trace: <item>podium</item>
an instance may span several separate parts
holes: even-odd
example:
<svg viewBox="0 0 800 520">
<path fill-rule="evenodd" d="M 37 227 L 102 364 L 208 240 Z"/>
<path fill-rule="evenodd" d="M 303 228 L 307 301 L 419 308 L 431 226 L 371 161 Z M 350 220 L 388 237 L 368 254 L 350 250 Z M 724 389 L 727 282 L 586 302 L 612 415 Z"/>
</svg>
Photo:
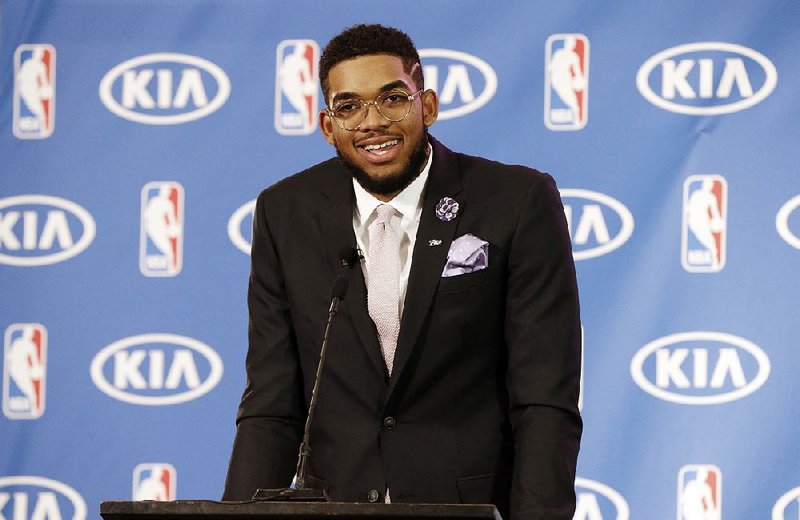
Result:
<svg viewBox="0 0 800 520">
<path fill-rule="evenodd" d="M 502 520 L 494 505 L 480 504 L 388 504 L 321 502 L 271 502 L 263 501 L 223 502 L 200 500 L 180 500 L 170 502 L 148 501 L 103 501 L 100 505 L 100 515 L 105 520 L 253 520 L 257 519 L 274 520 L 360 520 L 371 519 L 390 520 L 399 519 L 432 520 Z"/>
</svg>

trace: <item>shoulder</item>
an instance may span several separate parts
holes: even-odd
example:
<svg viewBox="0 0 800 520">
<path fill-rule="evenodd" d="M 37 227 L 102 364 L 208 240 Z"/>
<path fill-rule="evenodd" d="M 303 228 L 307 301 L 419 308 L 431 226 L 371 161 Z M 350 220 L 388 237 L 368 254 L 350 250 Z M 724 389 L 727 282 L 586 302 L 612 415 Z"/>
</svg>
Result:
<svg viewBox="0 0 800 520">
<path fill-rule="evenodd" d="M 525 165 L 509 164 L 482 157 L 457 153 L 460 169 L 465 183 L 485 183 L 496 186 L 501 190 L 511 190 L 516 191 L 533 187 L 542 187 L 555 183 L 553 177 L 549 174 Z"/>
<path fill-rule="evenodd" d="M 306 221 L 318 213 L 313 208 L 328 208 L 332 199 L 345 199 L 352 190 L 352 182 L 349 175 L 344 169 L 337 158 L 332 158 L 289 176 L 262 190 L 256 201 L 253 220 L 268 224 L 271 229 L 287 229 Z"/>
<path fill-rule="evenodd" d="M 309 210 L 316 207 L 327 207 L 331 200 L 347 200 L 352 190 L 352 182 L 351 177 L 337 158 L 332 158 L 289 176 L 264 189 L 258 196 L 256 204 L 256 215 L 264 217 L 271 221 L 288 222 L 306 218 L 313 213 Z"/>
<path fill-rule="evenodd" d="M 478 156 L 452 151 L 438 143 L 437 149 L 458 172 L 463 191 L 467 198 L 480 200 L 491 206 L 503 206 L 507 208 L 517 208 L 536 199 L 560 200 L 556 182 L 550 174 L 526 165 L 510 164 Z"/>
<path fill-rule="evenodd" d="M 336 178 L 342 176 L 343 172 L 337 158 L 331 158 L 280 180 L 263 190 L 259 196 L 259 201 L 266 200 L 273 202 L 303 198 L 324 192 L 330 184 L 336 182 Z"/>
<path fill-rule="evenodd" d="M 446 147 L 433 138 L 434 154 L 440 154 L 449 163 L 456 167 L 463 183 L 466 187 L 474 185 L 484 189 L 494 188 L 504 191 L 513 191 L 526 190 L 532 187 L 540 187 L 555 186 L 555 181 L 551 175 L 526 165 L 510 164 L 479 156 L 453 151 Z"/>
</svg>

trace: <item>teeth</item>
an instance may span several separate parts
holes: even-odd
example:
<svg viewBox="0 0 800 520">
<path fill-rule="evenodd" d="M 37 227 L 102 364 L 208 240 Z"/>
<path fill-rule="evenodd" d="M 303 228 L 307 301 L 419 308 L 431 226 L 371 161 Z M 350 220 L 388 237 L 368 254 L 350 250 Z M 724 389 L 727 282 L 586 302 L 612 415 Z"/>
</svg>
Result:
<svg viewBox="0 0 800 520">
<path fill-rule="evenodd" d="M 389 147 L 397 144 L 398 140 L 394 140 L 388 141 L 379 145 L 368 145 L 364 147 L 365 150 L 370 151 L 377 150 Z M 385 149 L 381 154 L 386 153 Z"/>
</svg>

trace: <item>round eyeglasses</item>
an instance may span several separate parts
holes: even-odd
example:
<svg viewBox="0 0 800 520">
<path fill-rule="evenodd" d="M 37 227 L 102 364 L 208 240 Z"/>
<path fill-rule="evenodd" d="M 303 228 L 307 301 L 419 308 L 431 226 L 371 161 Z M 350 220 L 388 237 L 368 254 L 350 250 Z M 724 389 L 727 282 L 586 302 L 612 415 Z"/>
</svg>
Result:
<svg viewBox="0 0 800 520">
<path fill-rule="evenodd" d="M 392 122 L 398 122 L 406 118 L 411 110 L 412 100 L 425 90 L 421 89 L 411 95 L 399 90 L 393 90 L 382 93 L 372 101 L 365 101 L 359 98 L 346 99 L 337 103 L 331 108 L 325 109 L 342 129 L 355 132 L 366 120 L 370 105 L 374 105 L 381 116 Z"/>
</svg>

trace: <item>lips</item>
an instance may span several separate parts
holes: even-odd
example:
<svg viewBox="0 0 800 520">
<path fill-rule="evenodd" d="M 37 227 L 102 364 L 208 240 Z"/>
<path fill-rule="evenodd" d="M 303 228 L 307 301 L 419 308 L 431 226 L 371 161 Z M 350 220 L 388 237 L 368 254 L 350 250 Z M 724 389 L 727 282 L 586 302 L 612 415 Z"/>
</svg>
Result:
<svg viewBox="0 0 800 520">
<path fill-rule="evenodd" d="M 373 144 L 364 146 L 364 150 L 381 155 L 385 154 L 388 150 L 386 149 L 397 144 L 398 140 L 394 138 L 393 140 L 387 141 L 381 144 Z"/>
<path fill-rule="evenodd" d="M 371 163 L 384 163 L 392 161 L 397 155 L 400 149 L 401 139 L 394 137 L 388 137 L 384 136 L 379 138 L 371 138 L 360 142 L 356 146 L 359 151 L 361 156 Z"/>
</svg>

